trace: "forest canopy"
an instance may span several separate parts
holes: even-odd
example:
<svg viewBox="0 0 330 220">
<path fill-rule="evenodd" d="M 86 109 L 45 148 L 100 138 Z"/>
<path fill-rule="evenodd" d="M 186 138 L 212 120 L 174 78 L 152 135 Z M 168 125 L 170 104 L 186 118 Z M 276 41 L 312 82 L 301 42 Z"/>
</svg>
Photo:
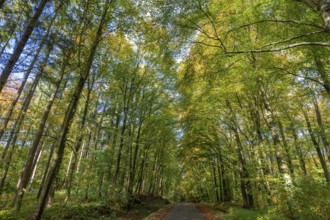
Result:
<svg viewBox="0 0 330 220">
<path fill-rule="evenodd" d="M 212 203 L 220 207 L 242 207 L 259 213 L 258 219 L 328 219 L 330 203 L 330 74 L 330 0 L 195 0 L 25 0 L 0 0 L 0 218 L 56 219 L 69 217 L 56 215 L 56 210 L 74 210 L 75 205 L 82 205 L 83 219 L 97 219 L 104 215 L 115 216 L 119 213 L 132 209 L 147 196 L 167 199 L 172 202 L 181 201 Z"/>
</svg>

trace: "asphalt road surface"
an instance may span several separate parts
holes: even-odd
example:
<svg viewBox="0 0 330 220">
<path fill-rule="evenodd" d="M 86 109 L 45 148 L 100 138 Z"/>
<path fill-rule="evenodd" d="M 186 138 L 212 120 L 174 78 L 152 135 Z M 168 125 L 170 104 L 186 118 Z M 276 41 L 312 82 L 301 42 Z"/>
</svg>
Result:
<svg viewBox="0 0 330 220">
<path fill-rule="evenodd" d="M 193 204 L 189 203 L 180 203 L 172 209 L 163 219 L 164 220 L 206 220 L 202 214 L 195 208 Z"/>
</svg>

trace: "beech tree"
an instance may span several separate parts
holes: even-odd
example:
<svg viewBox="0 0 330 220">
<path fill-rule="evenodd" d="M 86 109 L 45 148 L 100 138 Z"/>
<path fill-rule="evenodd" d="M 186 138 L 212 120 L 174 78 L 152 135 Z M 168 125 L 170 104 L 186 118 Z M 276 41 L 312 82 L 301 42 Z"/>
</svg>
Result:
<svg viewBox="0 0 330 220">
<path fill-rule="evenodd" d="M 266 219 L 327 219 L 327 212 L 330 177 L 329 112 L 330 83 L 329 74 L 329 0 L 278 1 L 258 0 L 251 1 L 175 0 L 161 0 L 43 1 L 0 0 L 0 114 L 0 218 L 29 218 L 34 219 L 51 218 L 115 218 L 133 210 L 139 212 L 138 206 L 145 207 L 150 203 L 156 203 L 162 197 L 171 201 L 208 202 L 218 208 L 243 207 Z"/>
</svg>

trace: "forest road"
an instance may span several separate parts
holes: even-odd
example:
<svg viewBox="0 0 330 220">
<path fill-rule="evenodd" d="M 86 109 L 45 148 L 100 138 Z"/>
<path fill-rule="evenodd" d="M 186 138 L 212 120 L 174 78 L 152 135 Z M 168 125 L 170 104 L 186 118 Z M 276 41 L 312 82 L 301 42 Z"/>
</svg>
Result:
<svg viewBox="0 0 330 220">
<path fill-rule="evenodd" d="M 189 203 L 180 203 L 174 207 L 162 220 L 206 220 L 202 214 L 195 208 L 193 204 Z"/>
</svg>

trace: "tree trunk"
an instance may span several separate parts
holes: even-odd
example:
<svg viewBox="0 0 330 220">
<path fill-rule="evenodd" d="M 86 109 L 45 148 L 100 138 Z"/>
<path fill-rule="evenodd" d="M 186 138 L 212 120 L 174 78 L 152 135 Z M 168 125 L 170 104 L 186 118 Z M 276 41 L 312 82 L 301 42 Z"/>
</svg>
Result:
<svg viewBox="0 0 330 220">
<path fill-rule="evenodd" d="M 319 3 L 321 7 L 320 8 L 323 20 L 324 20 L 324 23 L 327 30 L 330 31 L 330 1 L 328 0 L 320 0 Z"/>
<path fill-rule="evenodd" d="M 327 157 L 330 163 L 330 147 L 329 142 L 328 140 L 325 132 L 323 123 L 321 113 L 319 110 L 319 108 L 318 104 L 317 99 L 314 94 L 314 96 L 313 99 L 315 111 L 316 116 L 318 125 L 320 129 L 320 136 L 326 151 Z"/>
<path fill-rule="evenodd" d="M 303 112 L 307 127 L 307 129 L 309 133 L 310 137 L 315 148 L 320 162 L 324 173 L 324 177 L 325 177 L 327 183 L 330 183 L 330 177 L 329 172 L 327 167 L 326 162 L 324 158 L 318 142 L 317 141 L 312 128 L 311 126 L 311 122 L 310 121 L 307 113 L 303 108 L 303 106 L 301 106 L 301 108 Z"/>
<path fill-rule="evenodd" d="M 330 98 L 330 81 L 329 76 L 320 57 L 320 56 L 316 50 L 313 47 L 312 52 L 315 64 L 317 68 L 318 73 L 323 82 L 323 84 L 322 84 L 328 95 Z M 329 16 L 330 14 L 330 3 L 328 8 L 329 12 Z M 330 21 L 330 16 L 329 18 L 329 23 Z M 328 27 L 330 28 L 330 26 Z M 328 30 L 330 31 L 330 29 Z"/>
<path fill-rule="evenodd" d="M 292 177 L 294 174 L 294 169 L 292 161 L 291 153 L 288 145 L 286 139 L 285 133 L 283 127 L 283 125 L 280 120 L 278 120 L 278 124 L 280 132 L 281 137 L 283 144 L 284 149 L 286 158 L 288 162 L 288 166 Z"/>
<path fill-rule="evenodd" d="M 49 0 L 42 0 L 38 6 L 38 7 L 35 12 L 35 13 L 29 22 L 21 38 L 17 44 L 12 55 L 11 56 L 0 76 L 0 93 L 2 92 L 3 88 L 6 83 L 8 78 L 11 73 L 23 50 L 27 42 L 28 41 L 33 30 L 36 26 L 38 24 L 38 20 L 43 11 L 44 8 L 46 4 Z"/>
<path fill-rule="evenodd" d="M 18 89 L 16 98 L 13 100 L 9 108 L 8 112 L 5 117 L 5 118 L 2 123 L 0 130 L 0 139 L 1 139 L 7 126 L 9 122 L 16 105 L 19 100 L 24 88 L 27 81 L 33 69 L 35 64 L 37 61 L 42 50 L 42 49 L 47 41 L 53 23 L 56 17 L 56 15 L 55 15 L 51 22 L 51 23 L 48 27 L 46 34 L 43 37 L 38 47 L 38 49 L 35 54 L 33 59 L 28 68 L 21 83 L 19 88 Z"/>
<path fill-rule="evenodd" d="M 73 156 L 71 163 L 68 170 L 68 177 L 66 180 L 66 193 L 65 204 L 66 204 L 70 197 L 71 193 L 71 188 L 72 182 L 74 178 L 74 175 L 76 167 L 77 157 L 82 144 L 83 139 L 84 135 L 84 131 L 83 133 L 86 123 L 87 116 L 89 105 L 90 100 L 90 96 L 94 83 L 94 79 L 90 87 L 88 87 L 87 97 L 85 103 L 83 114 L 80 126 L 80 133 L 75 145 L 74 149 Z"/>
<path fill-rule="evenodd" d="M 76 108 L 81 95 L 82 90 L 87 79 L 89 75 L 97 48 L 100 42 L 103 30 L 103 27 L 106 23 L 106 19 L 111 0 L 108 0 L 105 4 L 95 38 L 94 38 L 92 46 L 87 60 L 83 70 L 80 76 L 79 81 L 76 87 L 73 95 L 69 105 L 66 111 L 65 117 L 63 123 L 61 127 L 60 134 L 55 143 L 55 150 L 54 155 L 50 169 L 46 179 L 40 199 L 39 204 L 37 211 L 35 215 L 35 219 L 37 220 L 41 219 L 42 214 L 44 210 L 49 193 L 53 183 L 54 179 L 57 174 L 63 157 L 65 144 L 66 144 L 66 137 L 73 118 L 75 114 Z"/>
<path fill-rule="evenodd" d="M 13 155 L 15 150 L 15 147 L 19 132 L 22 124 L 26 115 L 26 113 L 30 104 L 35 91 L 41 77 L 44 71 L 44 69 L 48 62 L 49 56 L 51 52 L 52 48 L 49 48 L 48 52 L 45 58 L 44 63 L 40 65 L 40 69 L 36 76 L 36 77 L 25 100 L 22 108 L 20 112 L 17 120 L 12 130 L 8 139 L 4 150 L 2 153 L 1 160 L 1 164 L 5 158 L 10 146 L 11 146 L 11 148 L 8 155 L 4 165 L 3 173 L 2 177 L 0 181 L 0 194 L 1 194 L 7 174 L 11 161 Z"/>
<path fill-rule="evenodd" d="M 216 195 L 216 202 L 219 203 L 221 202 L 219 192 L 219 187 L 217 179 L 216 167 L 217 166 L 212 164 L 211 166 L 212 170 L 213 177 L 214 187 L 215 191 L 214 191 Z"/>
<path fill-rule="evenodd" d="M 43 175 L 38 191 L 36 198 L 38 198 L 39 199 L 41 195 L 42 190 L 44 185 L 44 183 L 46 179 L 47 175 L 51 162 L 51 160 L 53 156 L 55 144 L 55 142 L 54 142 L 51 147 L 50 150 L 47 161 L 47 163 L 44 170 Z"/>
<path fill-rule="evenodd" d="M 60 76 L 55 85 L 55 89 L 50 96 L 49 99 L 46 109 L 40 122 L 39 127 L 36 134 L 33 142 L 28 154 L 28 157 L 26 161 L 21 174 L 20 179 L 17 185 L 17 190 L 14 199 L 15 208 L 17 211 L 20 209 L 22 200 L 24 196 L 25 189 L 29 181 L 33 167 L 32 165 L 33 161 L 33 159 L 37 150 L 42 137 L 47 120 L 54 102 L 59 91 L 60 85 L 63 79 L 63 77 L 66 71 L 66 68 L 69 62 L 70 58 L 70 51 L 67 57 L 66 55 L 60 72 Z"/>
<path fill-rule="evenodd" d="M 294 145 L 299 159 L 300 167 L 302 171 L 305 176 L 307 175 L 307 171 L 304 158 L 301 147 L 299 146 L 298 141 L 298 136 L 295 129 L 292 121 L 290 121 L 290 128 L 292 136 L 294 140 Z"/>
</svg>

